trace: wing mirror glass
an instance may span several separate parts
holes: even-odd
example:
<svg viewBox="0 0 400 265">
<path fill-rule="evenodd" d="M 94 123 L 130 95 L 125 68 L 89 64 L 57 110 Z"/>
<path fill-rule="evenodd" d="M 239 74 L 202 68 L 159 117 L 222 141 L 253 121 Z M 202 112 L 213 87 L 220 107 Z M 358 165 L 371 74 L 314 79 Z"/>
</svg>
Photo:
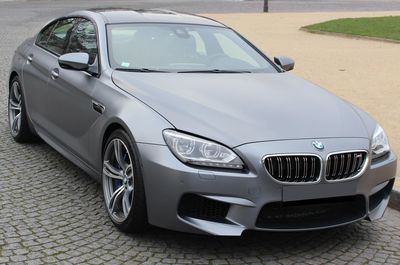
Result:
<svg viewBox="0 0 400 265">
<path fill-rule="evenodd" d="M 89 67 L 89 55 L 86 53 L 68 53 L 59 57 L 58 62 L 61 68 L 72 70 L 76 70 L 83 71 L 88 69 Z"/>
<path fill-rule="evenodd" d="M 274 57 L 274 62 L 280 66 L 283 70 L 288 71 L 293 70 L 294 68 L 295 63 L 293 59 L 290 58 L 285 56 L 278 56 Z"/>
</svg>

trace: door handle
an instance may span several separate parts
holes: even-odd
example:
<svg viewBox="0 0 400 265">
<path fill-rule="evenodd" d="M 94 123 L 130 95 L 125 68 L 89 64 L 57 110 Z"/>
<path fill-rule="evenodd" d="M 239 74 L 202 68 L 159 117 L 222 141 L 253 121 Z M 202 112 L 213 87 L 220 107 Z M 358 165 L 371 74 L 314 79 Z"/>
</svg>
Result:
<svg viewBox="0 0 400 265">
<path fill-rule="evenodd" d="M 33 61 L 33 54 L 31 54 L 27 56 L 27 62 L 30 63 Z"/>
<path fill-rule="evenodd" d="M 59 76 L 59 70 L 56 68 L 51 71 L 51 76 L 53 80 L 57 79 Z"/>
<path fill-rule="evenodd" d="M 97 102 L 92 100 L 92 106 L 95 111 L 101 114 L 103 114 L 104 110 L 105 110 L 105 106 L 104 106 Z"/>
</svg>

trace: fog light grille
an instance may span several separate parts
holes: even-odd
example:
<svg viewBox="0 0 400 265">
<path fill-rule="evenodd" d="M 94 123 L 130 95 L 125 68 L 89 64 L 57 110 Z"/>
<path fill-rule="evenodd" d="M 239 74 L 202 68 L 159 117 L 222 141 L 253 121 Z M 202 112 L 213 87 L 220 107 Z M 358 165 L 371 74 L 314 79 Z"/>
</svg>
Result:
<svg viewBox="0 0 400 265">
<path fill-rule="evenodd" d="M 179 205 L 178 214 L 183 217 L 186 217 L 184 216 L 200 219 L 217 222 L 229 222 L 225 218 L 229 210 L 230 204 L 210 199 L 199 195 L 193 194 L 185 194 L 182 198 Z"/>
</svg>

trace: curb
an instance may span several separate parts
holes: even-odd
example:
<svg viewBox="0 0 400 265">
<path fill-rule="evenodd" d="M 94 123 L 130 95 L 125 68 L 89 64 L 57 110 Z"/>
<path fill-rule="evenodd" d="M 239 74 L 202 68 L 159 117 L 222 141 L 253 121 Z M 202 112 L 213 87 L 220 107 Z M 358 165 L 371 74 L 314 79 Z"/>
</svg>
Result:
<svg viewBox="0 0 400 265">
<path fill-rule="evenodd" d="M 308 29 L 304 27 L 301 27 L 299 30 L 310 33 L 314 34 L 318 34 L 330 36 L 341 37 L 352 39 L 368 40 L 373 41 L 378 41 L 382 42 L 399 44 L 400 42 L 399 40 L 394 40 L 376 37 L 372 37 L 359 35 L 356 35 L 344 33 L 330 32 L 326 31 L 314 30 Z"/>
<path fill-rule="evenodd" d="M 400 188 L 395 186 L 394 187 L 391 193 L 389 203 L 389 207 L 391 207 L 393 209 L 400 211 Z M 400 178 L 395 178 L 398 179 Z"/>
</svg>

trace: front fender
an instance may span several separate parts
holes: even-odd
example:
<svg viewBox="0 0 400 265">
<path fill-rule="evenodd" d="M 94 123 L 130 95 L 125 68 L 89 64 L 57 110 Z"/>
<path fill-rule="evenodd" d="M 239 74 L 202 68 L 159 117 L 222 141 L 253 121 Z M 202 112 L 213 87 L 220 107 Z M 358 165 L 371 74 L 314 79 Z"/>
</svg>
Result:
<svg viewBox="0 0 400 265">
<path fill-rule="evenodd" d="M 107 74 L 103 74 L 101 78 L 103 78 L 108 81 L 102 82 L 102 86 L 97 88 L 94 97 L 95 100 L 105 106 L 105 111 L 97 120 L 91 129 L 92 131 L 89 135 L 93 136 L 89 139 L 92 157 L 91 162 L 95 168 L 101 172 L 102 162 L 103 143 L 106 139 L 108 131 L 116 126 L 123 128 L 128 133 L 135 144 L 139 143 L 157 145 L 166 145 L 162 135 L 162 131 L 167 128 L 174 128 L 174 126 L 156 112 L 139 100 L 117 87 L 112 83 L 107 80 Z"/>
</svg>

